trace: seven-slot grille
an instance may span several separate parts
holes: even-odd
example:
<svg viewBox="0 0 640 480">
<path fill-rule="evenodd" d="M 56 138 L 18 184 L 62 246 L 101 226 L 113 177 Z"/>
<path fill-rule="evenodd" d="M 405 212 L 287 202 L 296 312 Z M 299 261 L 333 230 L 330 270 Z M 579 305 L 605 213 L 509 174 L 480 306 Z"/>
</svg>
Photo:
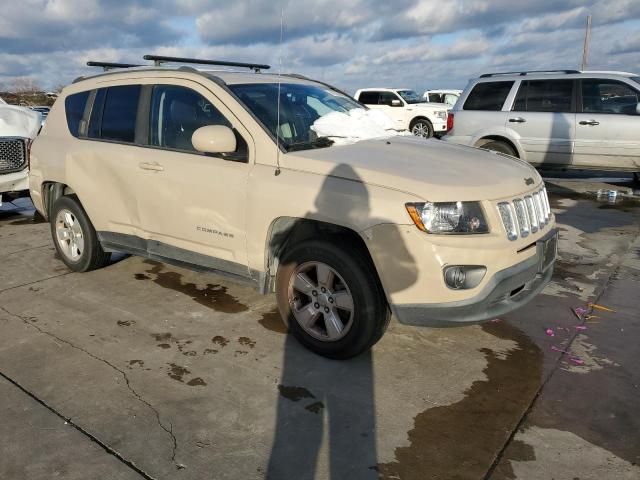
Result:
<svg viewBox="0 0 640 480">
<path fill-rule="evenodd" d="M 24 140 L 20 139 L 4 139 L 0 138 L 0 174 L 20 171 L 26 167 L 27 161 L 26 148 Z"/>
<path fill-rule="evenodd" d="M 535 233 L 539 230 L 542 230 L 549 221 L 551 214 L 546 188 L 543 188 L 535 192 L 513 200 L 498 203 L 498 210 L 507 234 L 508 240 L 515 240 L 520 237 L 525 238 L 531 233 Z"/>
</svg>

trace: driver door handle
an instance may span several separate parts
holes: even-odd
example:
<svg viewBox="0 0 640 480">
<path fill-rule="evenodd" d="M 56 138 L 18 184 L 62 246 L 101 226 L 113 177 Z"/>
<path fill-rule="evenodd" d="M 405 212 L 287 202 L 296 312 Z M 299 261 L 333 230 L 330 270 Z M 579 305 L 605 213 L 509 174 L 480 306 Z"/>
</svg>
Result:
<svg viewBox="0 0 640 480">
<path fill-rule="evenodd" d="M 525 123 L 526 121 L 524 118 L 520 117 L 517 117 L 513 118 L 509 118 L 509 122 L 514 123 Z"/>
<path fill-rule="evenodd" d="M 598 121 L 594 120 L 590 120 L 584 121 L 584 120 L 579 122 L 580 125 L 591 125 L 593 126 L 601 124 Z"/>
<path fill-rule="evenodd" d="M 138 167 L 144 170 L 159 171 L 163 171 L 164 169 L 162 165 L 156 162 L 140 162 Z"/>
</svg>

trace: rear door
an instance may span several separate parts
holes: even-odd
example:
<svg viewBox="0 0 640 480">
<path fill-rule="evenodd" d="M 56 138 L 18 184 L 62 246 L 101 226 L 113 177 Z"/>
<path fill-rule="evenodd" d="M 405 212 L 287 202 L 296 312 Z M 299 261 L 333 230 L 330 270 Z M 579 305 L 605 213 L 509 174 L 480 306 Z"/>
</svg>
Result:
<svg viewBox="0 0 640 480">
<path fill-rule="evenodd" d="M 545 79 L 543 80 L 526 80 L 521 82 L 512 108 L 507 120 L 506 128 L 515 132 L 520 139 L 520 143 L 525 153 L 525 159 L 535 165 L 569 165 L 572 161 L 572 157 L 575 134 L 575 110 L 574 89 L 575 81 L 570 79 Z"/>
<path fill-rule="evenodd" d="M 137 186 L 140 179 L 137 156 L 144 148 L 136 145 L 136 130 L 141 97 L 141 85 L 116 85 L 98 89 L 91 94 L 83 119 L 79 126 L 79 135 L 84 141 L 74 143 L 74 147 L 67 159 L 67 174 L 83 205 L 97 230 L 138 236 L 140 221 L 137 206 Z"/>
<path fill-rule="evenodd" d="M 583 167 L 640 170 L 640 118 L 637 108 L 640 97 L 639 89 L 621 81 L 606 79 L 582 79 L 581 84 L 580 107 L 576 117 L 576 135 L 574 164 Z"/>
</svg>

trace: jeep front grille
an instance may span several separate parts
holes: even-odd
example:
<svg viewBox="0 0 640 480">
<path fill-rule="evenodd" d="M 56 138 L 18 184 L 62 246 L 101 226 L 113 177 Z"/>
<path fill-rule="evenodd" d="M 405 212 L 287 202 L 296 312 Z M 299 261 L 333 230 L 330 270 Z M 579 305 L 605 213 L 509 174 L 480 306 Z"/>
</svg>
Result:
<svg viewBox="0 0 640 480">
<path fill-rule="evenodd" d="M 26 146 L 24 140 L 11 138 L 7 139 L 0 138 L 0 174 L 16 172 L 25 168 L 27 164 Z"/>
<path fill-rule="evenodd" d="M 541 189 L 536 191 L 515 199 L 498 203 L 497 207 L 509 240 L 514 240 L 527 237 L 531 233 L 535 233 L 539 230 L 542 230 L 549 222 L 551 214 L 546 188 Z"/>
</svg>

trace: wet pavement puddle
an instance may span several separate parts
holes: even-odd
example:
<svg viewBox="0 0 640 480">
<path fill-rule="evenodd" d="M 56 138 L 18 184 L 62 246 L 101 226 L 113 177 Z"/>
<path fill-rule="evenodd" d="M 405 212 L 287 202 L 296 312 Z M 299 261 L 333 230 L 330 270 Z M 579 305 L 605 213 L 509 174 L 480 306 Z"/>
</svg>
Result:
<svg viewBox="0 0 640 480">
<path fill-rule="evenodd" d="M 223 313 L 238 313 L 247 311 L 248 307 L 239 301 L 233 296 L 228 293 L 228 287 L 218 284 L 207 284 L 203 288 L 199 288 L 195 283 L 184 283 L 182 274 L 172 271 L 164 271 L 164 264 L 151 260 L 144 260 L 144 263 L 153 266 L 144 274 L 138 273 L 133 276 L 138 280 L 151 280 L 158 285 L 164 288 L 176 291 L 188 296 L 201 305 Z"/>
<path fill-rule="evenodd" d="M 511 432 L 529 406 L 541 384 L 542 374 L 543 352 L 527 335 L 507 322 L 485 323 L 481 329 L 499 338 L 516 341 L 517 347 L 505 352 L 497 353 L 489 349 L 481 349 L 488 361 L 484 371 L 487 379 L 475 381 L 466 392 L 463 400 L 450 405 L 433 407 L 417 415 L 414 419 L 414 428 L 408 432 L 409 446 L 396 448 L 395 461 L 378 465 L 377 469 L 382 480 L 400 479 L 406 480 L 432 478 L 482 478 L 490 466 L 496 452 L 500 451 L 509 438 Z"/>
</svg>

